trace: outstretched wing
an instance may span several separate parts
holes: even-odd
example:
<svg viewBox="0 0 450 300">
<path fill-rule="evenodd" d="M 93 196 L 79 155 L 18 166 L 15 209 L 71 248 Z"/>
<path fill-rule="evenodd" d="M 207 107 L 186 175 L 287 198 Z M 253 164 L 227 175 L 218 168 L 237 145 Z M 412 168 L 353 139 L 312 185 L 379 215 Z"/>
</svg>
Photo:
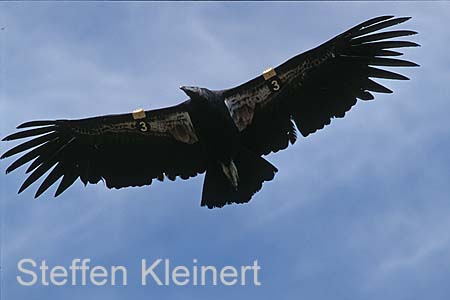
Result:
<svg viewBox="0 0 450 300">
<path fill-rule="evenodd" d="M 247 147 L 260 154 L 266 154 L 286 148 L 288 144 L 296 142 L 296 133 L 294 123 L 304 137 L 329 124 L 333 117 L 342 118 L 359 99 L 364 100 L 374 99 L 372 92 L 385 93 L 393 92 L 370 78 L 377 78 L 407 80 L 405 76 L 375 67 L 401 67 L 418 66 L 415 63 L 390 57 L 403 54 L 391 49 L 418 46 L 418 44 L 407 41 L 394 41 L 386 39 L 414 35 L 414 31 L 402 30 L 386 31 L 379 33 L 374 32 L 404 22 L 411 18 L 395 18 L 391 16 L 382 16 L 364 22 L 339 35 L 318 47 L 294 57 L 277 67 L 266 71 L 260 76 L 242 85 L 225 91 L 225 102 L 236 125 L 242 133 L 242 141 Z"/>
<path fill-rule="evenodd" d="M 172 180 L 178 176 L 187 179 L 205 171 L 207 157 L 196 133 L 189 114 L 190 102 L 186 101 L 176 106 L 157 110 L 146 111 L 140 110 L 128 114 L 112 115 L 76 120 L 34 121 L 25 123 L 16 128 L 36 127 L 7 136 L 2 140 L 14 140 L 29 137 L 33 138 L 5 152 L 0 158 L 5 158 L 32 149 L 11 164 L 7 169 L 7 173 L 31 161 L 26 173 L 32 172 L 24 182 L 19 191 L 21 192 L 51 169 L 48 175 L 42 182 L 35 195 L 36 198 L 62 177 L 61 181 L 54 196 L 59 195 L 79 178 L 85 184 L 105 180 L 108 188 L 149 185 L 155 177 L 162 181 L 165 176 Z"/>
</svg>

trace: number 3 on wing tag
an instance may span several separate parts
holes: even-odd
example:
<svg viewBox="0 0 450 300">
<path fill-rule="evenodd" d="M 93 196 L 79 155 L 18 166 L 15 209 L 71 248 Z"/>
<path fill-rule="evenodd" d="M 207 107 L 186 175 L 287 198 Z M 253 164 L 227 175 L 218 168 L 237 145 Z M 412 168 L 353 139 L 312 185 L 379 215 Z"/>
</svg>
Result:
<svg viewBox="0 0 450 300">
<path fill-rule="evenodd" d="M 274 92 L 279 91 L 281 88 L 281 82 L 277 76 L 277 74 L 274 68 L 270 68 L 266 70 L 262 73 L 264 80 L 266 80 L 268 83 L 270 89 Z"/>
<path fill-rule="evenodd" d="M 148 130 L 147 123 L 144 121 L 139 121 L 138 124 L 138 128 L 140 132 L 147 132 Z"/>
<path fill-rule="evenodd" d="M 281 85 L 279 79 L 275 77 L 274 77 L 269 80 L 269 86 L 272 91 L 279 91 L 281 89 Z"/>
</svg>

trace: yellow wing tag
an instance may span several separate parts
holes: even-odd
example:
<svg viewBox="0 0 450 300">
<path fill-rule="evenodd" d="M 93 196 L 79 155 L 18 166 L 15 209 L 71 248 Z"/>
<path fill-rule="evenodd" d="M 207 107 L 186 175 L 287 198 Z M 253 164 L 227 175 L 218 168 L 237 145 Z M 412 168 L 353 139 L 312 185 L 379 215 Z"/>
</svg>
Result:
<svg viewBox="0 0 450 300">
<path fill-rule="evenodd" d="M 133 119 L 135 120 L 147 118 L 146 117 L 145 111 L 141 108 L 139 109 L 137 109 L 132 112 Z"/>
<path fill-rule="evenodd" d="M 269 68 L 263 72 L 263 76 L 272 92 L 276 92 L 280 90 L 282 87 L 281 81 L 280 81 L 274 68 Z"/>
<path fill-rule="evenodd" d="M 275 70 L 272 68 L 270 68 L 268 69 L 263 72 L 263 76 L 265 80 L 268 80 L 273 77 L 277 75 Z"/>
</svg>

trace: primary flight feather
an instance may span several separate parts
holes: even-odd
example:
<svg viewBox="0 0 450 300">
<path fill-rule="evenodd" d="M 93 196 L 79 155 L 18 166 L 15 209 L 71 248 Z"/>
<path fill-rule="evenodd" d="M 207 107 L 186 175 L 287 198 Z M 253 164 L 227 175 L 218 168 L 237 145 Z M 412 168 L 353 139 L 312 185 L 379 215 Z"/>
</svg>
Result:
<svg viewBox="0 0 450 300">
<path fill-rule="evenodd" d="M 4 141 L 14 140 L 31 137 L 31 139 L 5 152 L 0 158 L 5 158 L 27 151 L 7 168 L 8 173 L 25 164 L 31 162 L 26 171 L 29 175 L 19 189 L 19 193 L 48 173 L 38 188 L 35 197 L 39 196 L 60 179 L 55 195 L 60 195 L 79 178 L 85 184 L 105 181 L 108 188 L 150 185 L 153 179 L 176 178 L 188 179 L 206 171 L 201 204 L 210 208 L 223 206 L 227 204 L 248 202 L 255 193 L 261 189 L 263 182 L 272 180 L 278 170 L 261 156 L 284 149 L 297 140 L 296 127 L 304 137 L 330 124 L 332 118 L 342 118 L 358 100 L 374 100 L 373 93 L 393 93 L 389 89 L 373 80 L 374 78 L 408 80 L 405 76 L 379 67 L 410 67 L 418 64 L 392 57 L 403 55 L 395 49 L 418 46 L 415 42 L 391 39 L 415 35 L 415 31 L 403 30 L 382 31 L 387 28 L 408 21 L 408 17 L 381 16 L 366 21 L 348 30 L 316 48 L 295 56 L 284 63 L 241 85 L 230 89 L 215 91 L 197 87 L 180 87 L 190 98 L 186 101 L 171 107 L 148 111 L 138 110 L 132 113 L 102 116 L 76 120 L 55 120 L 27 122 L 16 127 L 24 130 L 5 137 Z"/>
</svg>

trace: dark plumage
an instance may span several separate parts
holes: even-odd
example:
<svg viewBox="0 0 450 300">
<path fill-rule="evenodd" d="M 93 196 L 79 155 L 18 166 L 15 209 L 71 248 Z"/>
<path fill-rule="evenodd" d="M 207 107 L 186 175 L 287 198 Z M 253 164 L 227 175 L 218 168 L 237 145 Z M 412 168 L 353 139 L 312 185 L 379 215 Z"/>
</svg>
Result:
<svg viewBox="0 0 450 300">
<path fill-rule="evenodd" d="M 31 137 L 31 139 L 7 151 L 1 158 L 6 158 L 28 150 L 7 168 L 7 173 L 31 161 L 26 173 L 31 173 L 20 188 L 19 193 L 49 171 L 37 190 L 36 198 L 57 181 L 61 179 L 54 196 L 59 195 L 79 178 L 84 184 L 105 181 L 108 188 L 150 185 L 153 179 L 176 178 L 188 179 L 206 171 L 201 204 L 210 207 L 221 207 L 226 204 L 248 202 L 254 194 L 261 189 L 263 182 L 272 180 L 277 169 L 260 156 L 284 149 L 297 140 L 296 129 L 305 137 L 329 124 L 332 118 L 342 118 L 358 100 L 370 100 L 374 98 L 373 93 L 393 93 L 389 89 L 375 82 L 371 78 L 406 80 L 405 76 L 378 67 L 403 67 L 418 66 L 413 62 L 392 58 L 403 54 L 392 49 L 419 46 L 414 42 L 390 39 L 417 34 L 408 30 L 378 31 L 405 22 L 410 18 L 395 18 L 391 16 L 382 16 L 364 22 L 335 37 L 322 45 L 292 58 L 275 68 L 239 86 L 226 90 L 216 91 L 195 87 L 180 87 L 191 99 L 175 106 L 161 109 L 75 120 L 34 121 L 25 123 L 16 128 L 25 130 L 4 137 L 5 141 Z"/>
</svg>

